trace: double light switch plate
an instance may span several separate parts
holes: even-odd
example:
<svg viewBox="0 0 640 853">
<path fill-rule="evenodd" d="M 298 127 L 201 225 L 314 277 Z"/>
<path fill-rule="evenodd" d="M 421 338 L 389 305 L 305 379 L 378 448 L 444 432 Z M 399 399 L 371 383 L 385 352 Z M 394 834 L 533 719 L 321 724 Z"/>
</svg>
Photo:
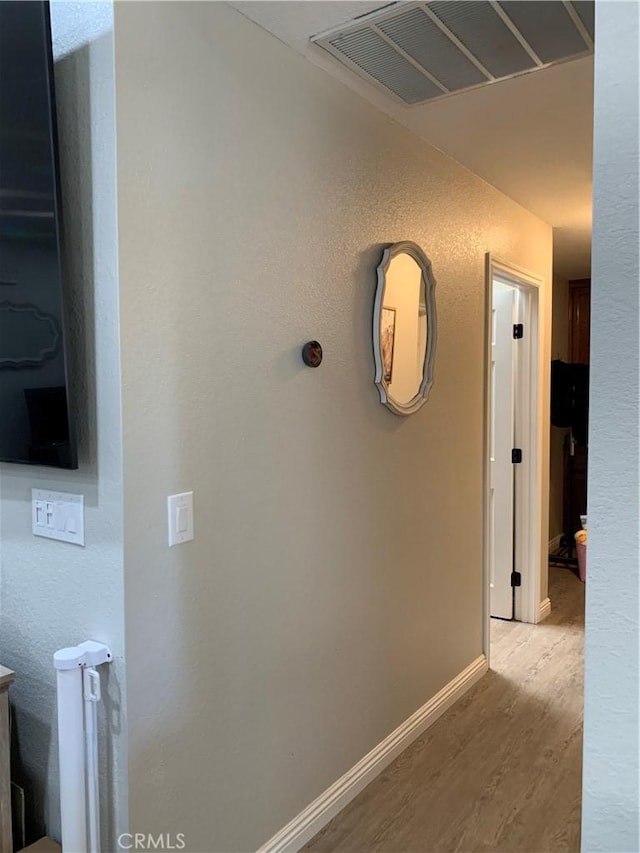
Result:
<svg viewBox="0 0 640 853">
<path fill-rule="evenodd" d="M 82 495 L 78 495 L 39 489 L 32 489 L 32 531 L 34 535 L 79 545 L 84 546 L 85 542 L 84 533 L 84 499 Z"/>
</svg>

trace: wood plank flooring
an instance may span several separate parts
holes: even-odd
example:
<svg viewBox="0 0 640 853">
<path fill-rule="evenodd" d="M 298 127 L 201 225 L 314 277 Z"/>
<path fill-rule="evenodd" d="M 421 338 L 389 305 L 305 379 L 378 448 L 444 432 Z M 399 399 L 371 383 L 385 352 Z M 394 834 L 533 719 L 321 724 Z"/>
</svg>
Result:
<svg viewBox="0 0 640 853">
<path fill-rule="evenodd" d="M 554 851 L 579 851 L 580 841 L 584 614 L 584 586 L 568 569 L 550 568 L 551 616 L 538 626 L 492 620 L 491 671 L 303 848 L 308 853 L 468 853 L 491 850 L 503 853 L 550 853 Z"/>
</svg>

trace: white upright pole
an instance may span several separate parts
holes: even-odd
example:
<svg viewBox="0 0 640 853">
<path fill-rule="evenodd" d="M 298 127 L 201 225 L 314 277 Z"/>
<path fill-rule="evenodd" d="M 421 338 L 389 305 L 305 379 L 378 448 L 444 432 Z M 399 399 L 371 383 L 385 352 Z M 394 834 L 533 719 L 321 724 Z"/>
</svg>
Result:
<svg viewBox="0 0 640 853">
<path fill-rule="evenodd" d="M 63 853 L 100 853 L 98 752 L 97 743 L 97 703 L 100 699 L 100 678 L 95 666 L 112 661 L 111 651 L 105 644 L 93 641 L 87 641 L 75 647 L 61 649 L 54 654 L 54 666 L 57 671 L 58 709 L 58 732 L 62 845 Z M 87 810 L 90 824 L 87 828 Z"/>
<path fill-rule="evenodd" d="M 81 663 L 77 661 L 79 652 L 78 647 L 58 650 L 54 656 L 54 665 L 57 671 L 58 729 L 62 847 L 64 853 L 85 853 L 87 837 L 86 832 L 85 777 L 85 754 L 83 708 L 82 673 Z"/>
</svg>

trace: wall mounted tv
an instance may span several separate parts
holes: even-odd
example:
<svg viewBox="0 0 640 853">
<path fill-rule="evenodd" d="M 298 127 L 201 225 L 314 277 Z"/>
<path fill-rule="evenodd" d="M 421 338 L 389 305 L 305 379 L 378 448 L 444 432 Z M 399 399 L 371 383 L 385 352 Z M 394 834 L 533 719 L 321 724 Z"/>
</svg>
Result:
<svg viewBox="0 0 640 853">
<path fill-rule="evenodd" d="M 65 284 L 61 271 L 61 210 L 49 3 L 0 0 L 0 460 L 65 468 L 77 468 L 77 453 L 70 413 L 65 326 Z"/>
</svg>

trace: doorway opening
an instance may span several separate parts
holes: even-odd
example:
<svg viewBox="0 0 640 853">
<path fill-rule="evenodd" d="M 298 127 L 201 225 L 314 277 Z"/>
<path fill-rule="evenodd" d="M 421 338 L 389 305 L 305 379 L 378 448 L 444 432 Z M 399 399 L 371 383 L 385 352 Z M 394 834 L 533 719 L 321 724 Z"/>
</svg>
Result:
<svg viewBox="0 0 640 853">
<path fill-rule="evenodd" d="M 486 328 L 485 423 L 485 650 L 488 655 L 490 619 L 494 618 L 538 623 L 541 617 L 540 594 L 542 573 L 540 499 L 542 480 L 539 462 L 540 387 L 539 302 L 541 278 L 487 255 L 486 276 Z"/>
</svg>

